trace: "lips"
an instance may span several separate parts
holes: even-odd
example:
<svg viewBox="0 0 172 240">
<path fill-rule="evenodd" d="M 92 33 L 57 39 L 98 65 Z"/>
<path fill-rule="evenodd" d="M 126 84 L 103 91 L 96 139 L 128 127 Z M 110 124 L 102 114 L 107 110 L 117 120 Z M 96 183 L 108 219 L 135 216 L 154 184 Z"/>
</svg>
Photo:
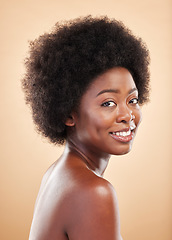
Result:
<svg viewBox="0 0 172 240">
<path fill-rule="evenodd" d="M 131 134 L 131 129 L 127 130 L 129 131 L 122 131 L 116 132 L 112 132 L 112 134 L 123 137 L 130 136 Z"/>
<path fill-rule="evenodd" d="M 130 128 L 125 129 L 113 132 L 110 132 L 111 137 L 118 141 L 123 142 L 130 142 L 133 138 L 134 136 L 133 131 L 136 127 L 134 123 L 134 121 L 130 126 Z"/>
</svg>

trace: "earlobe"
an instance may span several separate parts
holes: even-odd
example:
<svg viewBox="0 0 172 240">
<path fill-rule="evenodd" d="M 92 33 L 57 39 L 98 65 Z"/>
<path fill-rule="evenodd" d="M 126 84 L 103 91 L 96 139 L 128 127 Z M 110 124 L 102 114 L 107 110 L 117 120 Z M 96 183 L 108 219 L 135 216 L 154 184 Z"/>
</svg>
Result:
<svg viewBox="0 0 172 240">
<path fill-rule="evenodd" d="M 67 126 L 71 126 L 69 127 L 74 126 L 75 126 L 75 122 L 73 117 L 71 116 L 69 116 L 66 121 L 65 124 Z"/>
</svg>

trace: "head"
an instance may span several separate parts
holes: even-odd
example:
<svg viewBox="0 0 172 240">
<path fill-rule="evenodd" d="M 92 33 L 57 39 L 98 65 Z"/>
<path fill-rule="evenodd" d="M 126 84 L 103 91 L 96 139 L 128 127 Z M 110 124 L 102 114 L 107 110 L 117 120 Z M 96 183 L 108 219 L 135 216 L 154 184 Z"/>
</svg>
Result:
<svg viewBox="0 0 172 240">
<path fill-rule="evenodd" d="M 141 114 L 140 107 L 138 103 L 138 90 L 131 74 L 126 68 L 119 67 L 115 67 L 108 70 L 104 73 L 95 78 L 81 98 L 80 104 L 78 110 L 72 112 L 70 117 L 66 121 L 66 125 L 69 126 L 68 131 L 68 142 L 73 144 L 83 152 L 91 153 L 100 158 L 108 154 L 117 155 L 122 155 L 128 153 L 131 149 L 135 135 L 141 120 Z"/>
<path fill-rule="evenodd" d="M 22 83 L 26 98 L 26 102 L 30 105 L 33 115 L 33 119 L 39 132 L 53 143 L 63 145 L 68 136 L 68 125 L 66 125 L 66 120 L 71 118 L 71 113 L 79 111 L 82 98 L 91 85 L 97 77 L 116 67 L 126 68 L 131 75 L 138 91 L 138 99 L 140 106 L 148 101 L 149 85 L 149 73 L 148 69 L 149 61 L 149 56 L 148 51 L 141 39 L 134 36 L 129 29 L 124 26 L 122 22 L 111 20 L 106 17 L 95 18 L 89 17 L 76 19 L 72 21 L 60 23 L 56 24 L 52 32 L 44 34 L 34 41 L 30 43 L 30 54 L 26 61 L 26 73 L 22 81 Z"/>
</svg>

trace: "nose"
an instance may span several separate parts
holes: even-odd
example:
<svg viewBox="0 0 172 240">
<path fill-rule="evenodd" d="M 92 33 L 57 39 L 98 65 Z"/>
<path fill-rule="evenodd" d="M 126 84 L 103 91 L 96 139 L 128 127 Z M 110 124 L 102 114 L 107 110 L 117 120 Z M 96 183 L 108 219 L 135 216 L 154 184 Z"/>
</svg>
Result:
<svg viewBox="0 0 172 240">
<path fill-rule="evenodd" d="M 121 105 L 123 106 L 118 106 L 117 113 L 116 122 L 118 123 L 122 122 L 126 123 L 130 122 L 133 118 L 132 111 L 127 105 Z"/>
</svg>

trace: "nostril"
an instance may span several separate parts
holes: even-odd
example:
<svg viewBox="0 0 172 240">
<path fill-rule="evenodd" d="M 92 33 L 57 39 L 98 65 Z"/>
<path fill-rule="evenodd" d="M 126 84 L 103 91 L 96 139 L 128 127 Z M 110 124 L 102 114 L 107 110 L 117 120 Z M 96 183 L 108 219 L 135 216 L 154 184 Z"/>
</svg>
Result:
<svg viewBox="0 0 172 240">
<path fill-rule="evenodd" d="M 123 120 L 120 122 L 127 123 L 127 121 L 125 120 Z"/>
<path fill-rule="evenodd" d="M 126 106 L 122 108 L 121 106 L 120 110 L 118 107 L 118 109 L 116 121 L 118 122 L 127 123 L 134 119 L 135 117 L 132 112 L 132 110 L 128 108 Z"/>
</svg>

